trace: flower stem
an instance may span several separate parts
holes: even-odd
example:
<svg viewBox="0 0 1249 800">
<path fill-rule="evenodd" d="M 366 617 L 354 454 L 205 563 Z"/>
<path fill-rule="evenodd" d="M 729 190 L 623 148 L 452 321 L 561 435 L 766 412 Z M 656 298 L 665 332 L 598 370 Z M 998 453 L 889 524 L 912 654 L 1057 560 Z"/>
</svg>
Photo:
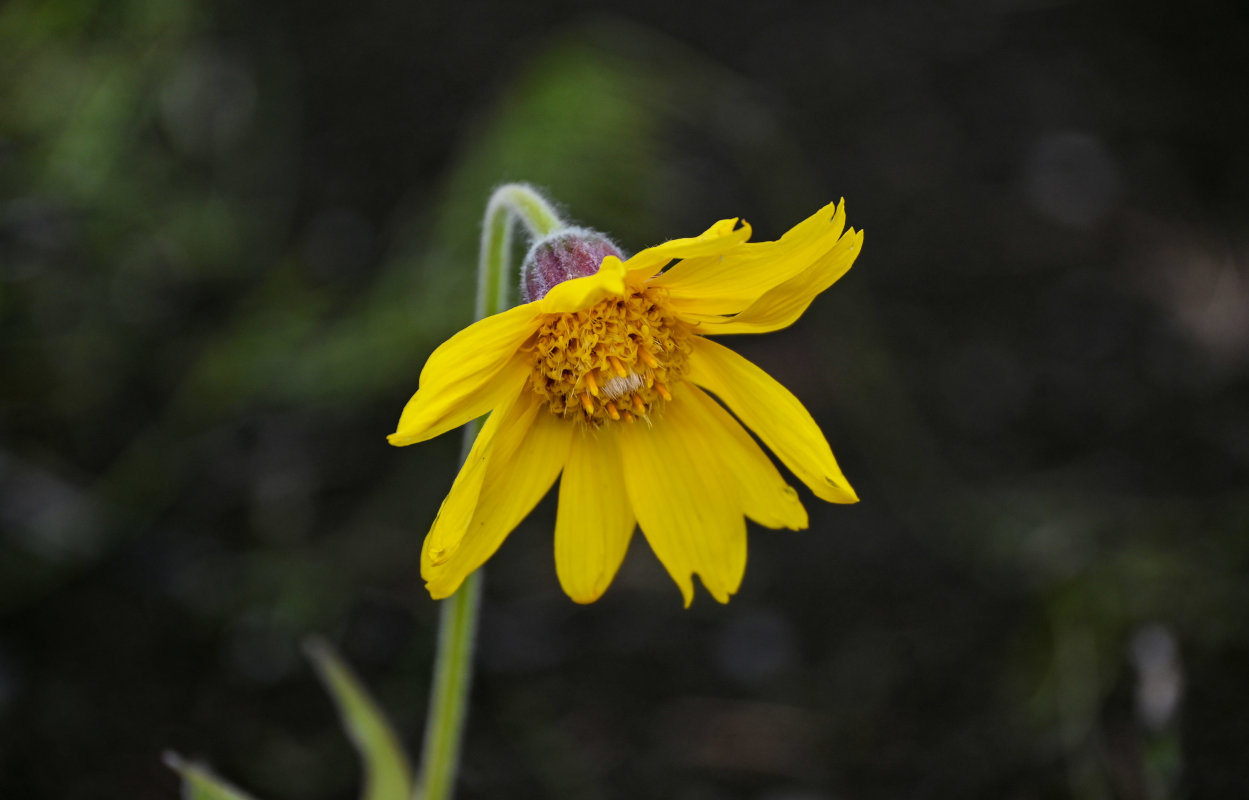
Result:
<svg viewBox="0 0 1249 800">
<path fill-rule="evenodd" d="M 565 226 L 548 201 L 527 184 L 505 184 L 495 190 L 487 205 L 483 227 L 478 274 L 478 283 L 476 303 L 476 318 L 480 319 L 503 310 L 509 306 L 510 271 L 507 262 L 512 249 L 512 222 L 519 219 L 525 226 L 531 239 L 541 238 Z M 466 441 L 471 441 L 476 431 L 466 432 Z"/>
<path fill-rule="evenodd" d="M 481 593 L 482 570 L 478 569 L 468 576 L 457 592 L 442 602 L 432 689 L 416 800 L 449 800 L 453 795 L 465 722 Z M 514 220 L 523 223 L 530 238 L 541 238 L 566 225 L 548 202 L 535 190 L 525 184 L 506 184 L 496 189 L 488 203 L 483 224 L 475 315 L 478 320 L 508 308 L 511 283 L 509 260 L 512 249 L 512 229 Z M 481 426 L 480 419 L 465 426 L 461 460 L 465 459 Z"/>
</svg>

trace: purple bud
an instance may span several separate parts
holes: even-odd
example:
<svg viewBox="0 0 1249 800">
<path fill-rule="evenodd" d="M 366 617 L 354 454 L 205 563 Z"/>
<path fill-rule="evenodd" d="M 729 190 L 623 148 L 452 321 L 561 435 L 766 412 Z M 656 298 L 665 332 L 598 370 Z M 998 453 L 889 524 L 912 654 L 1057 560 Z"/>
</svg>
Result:
<svg viewBox="0 0 1249 800">
<path fill-rule="evenodd" d="M 556 285 L 564 281 L 595 274 L 606 256 L 611 255 L 624 260 L 620 249 L 602 234 L 580 228 L 565 228 L 535 243 L 526 257 L 522 269 L 522 298 L 525 303 L 543 298 Z"/>
</svg>

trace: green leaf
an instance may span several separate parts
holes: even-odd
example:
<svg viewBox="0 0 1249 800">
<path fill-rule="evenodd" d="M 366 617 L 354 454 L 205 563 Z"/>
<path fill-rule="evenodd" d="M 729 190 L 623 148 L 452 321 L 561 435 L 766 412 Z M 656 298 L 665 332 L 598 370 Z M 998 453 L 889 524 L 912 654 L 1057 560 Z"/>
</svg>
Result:
<svg viewBox="0 0 1249 800">
<path fill-rule="evenodd" d="M 364 776 L 363 800 L 410 800 L 413 793 L 412 770 L 393 730 L 369 694 L 327 643 L 318 638 L 306 642 L 305 649 L 336 704 L 345 729 L 363 760 Z"/>
<path fill-rule="evenodd" d="M 205 767 L 187 761 L 175 753 L 167 751 L 164 755 L 164 762 L 172 769 L 179 773 L 183 779 L 183 797 L 187 800 L 255 800 L 252 796 L 240 790 L 218 777 Z"/>
</svg>

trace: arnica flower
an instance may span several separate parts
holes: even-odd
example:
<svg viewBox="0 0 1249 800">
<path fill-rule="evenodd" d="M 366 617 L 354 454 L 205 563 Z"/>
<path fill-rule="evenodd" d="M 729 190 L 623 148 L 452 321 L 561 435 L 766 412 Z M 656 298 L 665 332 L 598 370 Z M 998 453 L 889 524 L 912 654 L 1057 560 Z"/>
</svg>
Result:
<svg viewBox="0 0 1249 800">
<path fill-rule="evenodd" d="M 863 232 L 845 226 L 844 203 L 826 206 L 773 242 L 749 242 L 750 226 L 735 219 L 719 221 L 698 237 L 667 241 L 624 260 L 609 240 L 587 231 L 565 228 L 531 249 L 522 286 L 528 302 L 470 325 L 434 350 L 420 376 L 419 389 L 406 406 L 390 443 L 404 446 L 429 439 L 490 413 L 424 542 L 420 570 L 434 599 L 445 598 L 486 561 L 559 478 L 554 550 L 558 580 L 572 600 L 586 604 L 599 598 L 614 578 L 637 526 L 690 605 L 695 573 L 717 601 L 727 602 L 743 580 L 747 550 L 745 517 L 769 528 L 804 529 L 809 521 L 802 503 L 743 423 L 821 500 L 849 504 L 857 501 L 817 423 L 794 395 L 758 367 L 707 336 L 775 331 L 795 322 L 811 302 L 849 269 L 862 248 Z"/>
</svg>

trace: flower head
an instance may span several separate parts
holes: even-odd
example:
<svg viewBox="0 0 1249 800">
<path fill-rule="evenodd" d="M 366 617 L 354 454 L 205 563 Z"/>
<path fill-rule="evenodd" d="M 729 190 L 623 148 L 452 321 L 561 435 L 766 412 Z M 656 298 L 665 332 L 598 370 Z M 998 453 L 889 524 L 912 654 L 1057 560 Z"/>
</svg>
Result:
<svg viewBox="0 0 1249 800">
<path fill-rule="evenodd" d="M 734 219 L 720 221 L 698 237 L 669 241 L 623 260 L 609 240 L 588 232 L 534 245 L 524 283 L 526 303 L 477 322 L 452 337 L 432 354 L 389 442 L 403 446 L 431 438 L 490 412 L 423 545 L 422 575 L 433 598 L 448 597 L 499 545 L 559 478 L 554 554 L 559 581 L 576 602 L 592 602 L 607 590 L 637 526 L 690 604 L 695 573 L 717 601 L 726 602 L 739 587 L 746 566 L 746 517 L 770 528 L 803 529 L 808 517 L 797 495 L 742 425 L 747 425 L 792 473 L 824 501 L 853 504 L 858 499 L 837 465 L 826 439 L 797 398 L 758 367 L 706 336 L 774 331 L 794 323 L 817 295 L 847 272 L 861 249 L 863 234 L 845 226 L 844 205 L 829 204 L 773 242 L 748 242 L 751 227 Z"/>
</svg>

